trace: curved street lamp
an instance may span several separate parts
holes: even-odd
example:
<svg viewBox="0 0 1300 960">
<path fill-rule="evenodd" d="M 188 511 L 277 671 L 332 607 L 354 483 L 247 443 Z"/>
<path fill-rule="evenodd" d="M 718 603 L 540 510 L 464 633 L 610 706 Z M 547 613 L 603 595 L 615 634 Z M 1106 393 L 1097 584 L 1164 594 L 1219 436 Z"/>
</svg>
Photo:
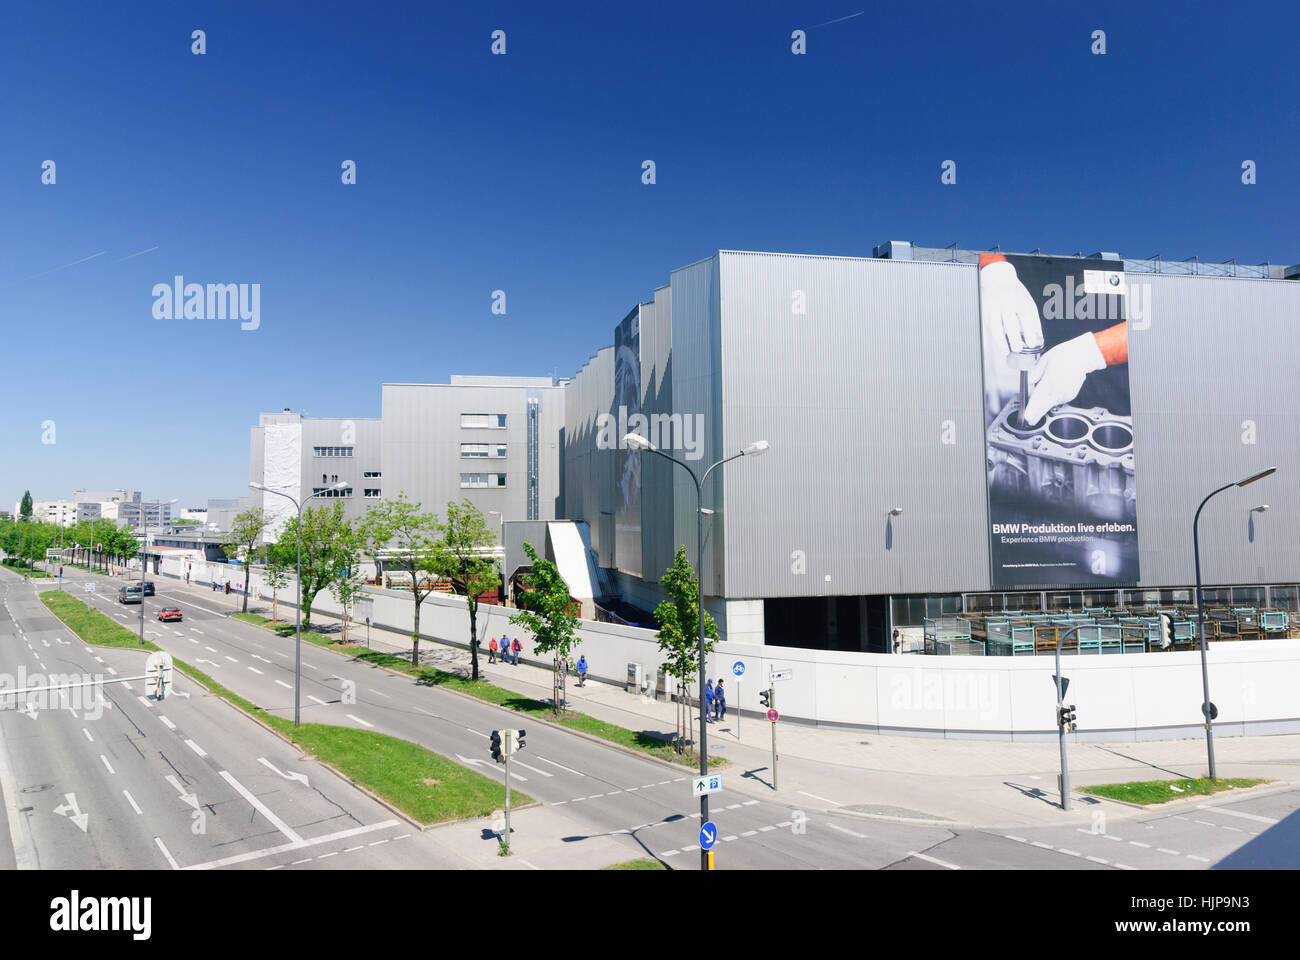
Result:
<svg viewBox="0 0 1300 960">
<path fill-rule="evenodd" d="M 302 512 L 307 501 L 315 497 L 325 496 L 329 491 L 345 489 L 349 484 L 345 481 L 338 481 L 304 498 L 300 501 L 292 496 L 255 481 L 250 481 L 249 486 L 254 489 L 284 497 L 294 503 L 297 509 L 298 521 L 296 526 L 297 540 L 297 562 L 296 566 L 297 602 L 295 609 L 295 684 L 294 725 L 296 729 L 300 724 L 301 673 L 301 619 L 302 597 L 301 570 L 301 532 Z M 251 558 L 246 576 L 251 576 Z"/>
<path fill-rule="evenodd" d="M 1207 650 L 1203 596 L 1199 555 L 1199 538 L 1198 527 L 1200 514 L 1206 503 L 1215 495 L 1234 486 L 1243 487 L 1268 476 L 1276 472 L 1276 468 L 1270 468 L 1237 482 L 1227 484 L 1211 492 L 1202 501 L 1195 514 L 1193 527 L 1196 586 L 1198 614 L 1198 624 L 1203 682 L 1203 698 L 1202 711 L 1205 722 L 1209 777 L 1213 783 L 1216 779 L 1216 771 L 1212 727 L 1213 718 L 1208 683 Z"/>
<path fill-rule="evenodd" d="M 705 511 L 702 505 L 702 484 L 713 469 L 743 456 L 757 456 L 769 451 L 768 441 L 762 440 L 750 444 L 740 452 L 716 462 L 706 469 L 701 477 L 697 477 L 694 471 L 686 464 L 668 455 L 657 448 L 645 438 L 630 432 L 622 440 L 629 449 L 654 453 L 682 467 L 695 482 L 697 494 L 697 560 L 696 571 L 699 590 L 697 617 L 699 628 L 699 700 L 700 776 L 707 776 L 707 714 L 705 696 L 706 677 L 702 559 L 703 519 Z M 701 826 L 709 821 L 707 793 L 701 796 Z M 708 852 L 701 849 L 701 870 L 708 870 Z"/>
</svg>

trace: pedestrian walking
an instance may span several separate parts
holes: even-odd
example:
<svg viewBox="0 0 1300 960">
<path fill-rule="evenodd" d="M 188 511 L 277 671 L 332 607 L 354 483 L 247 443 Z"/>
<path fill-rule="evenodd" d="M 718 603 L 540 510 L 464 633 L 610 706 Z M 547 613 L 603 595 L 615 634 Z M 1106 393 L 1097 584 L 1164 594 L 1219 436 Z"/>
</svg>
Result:
<svg viewBox="0 0 1300 960">
<path fill-rule="evenodd" d="M 215 592 L 217 591 L 218 587 L 217 583 L 214 578 L 211 585 L 212 587 L 212 591 Z"/>
<path fill-rule="evenodd" d="M 522 646 L 517 636 L 513 641 L 511 648 L 512 654 L 512 665 L 517 666 L 518 664 L 519 656 Z"/>
<path fill-rule="evenodd" d="M 498 649 L 498 644 L 496 639 L 494 636 L 490 641 L 488 649 L 489 651 L 489 664 L 492 664 L 496 662 L 496 657 Z"/>
<path fill-rule="evenodd" d="M 579 686 L 585 686 L 585 682 L 588 666 L 585 655 L 581 655 L 577 664 L 577 670 L 579 677 Z"/>
<path fill-rule="evenodd" d="M 704 693 L 705 701 L 705 720 L 709 723 L 714 722 L 712 717 L 714 704 L 715 694 L 713 686 L 713 681 L 708 679 Z"/>
<path fill-rule="evenodd" d="M 724 681 L 720 677 L 714 691 L 715 720 L 720 720 L 725 719 L 726 707 L 726 703 L 725 692 L 723 686 Z"/>
</svg>

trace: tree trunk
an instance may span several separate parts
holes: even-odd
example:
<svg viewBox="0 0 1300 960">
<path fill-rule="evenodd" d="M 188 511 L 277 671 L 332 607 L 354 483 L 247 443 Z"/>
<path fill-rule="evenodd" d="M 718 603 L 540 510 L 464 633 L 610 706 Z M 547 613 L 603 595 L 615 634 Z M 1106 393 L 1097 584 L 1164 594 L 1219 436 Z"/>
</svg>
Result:
<svg viewBox="0 0 1300 960">
<path fill-rule="evenodd" d="M 248 610 L 248 595 L 249 582 L 251 579 L 251 565 L 246 565 L 245 574 L 245 580 L 243 596 L 243 605 L 242 612 L 247 614 Z"/>
<path fill-rule="evenodd" d="M 272 621 L 275 622 L 278 618 L 278 591 L 273 588 L 273 612 Z"/>
<path fill-rule="evenodd" d="M 420 605 L 418 596 L 415 592 L 415 584 L 413 579 L 412 587 L 415 600 L 413 629 L 412 640 L 413 644 L 412 653 L 412 665 L 418 667 Z"/>
</svg>

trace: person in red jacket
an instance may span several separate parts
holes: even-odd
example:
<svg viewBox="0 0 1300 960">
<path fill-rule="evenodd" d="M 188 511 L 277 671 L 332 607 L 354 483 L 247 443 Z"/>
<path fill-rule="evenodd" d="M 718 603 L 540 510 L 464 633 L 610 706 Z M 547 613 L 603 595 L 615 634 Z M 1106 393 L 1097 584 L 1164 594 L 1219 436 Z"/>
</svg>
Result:
<svg viewBox="0 0 1300 960">
<path fill-rule="evenodd" d="M 498 649 L 498 644 L 496 638 L 492 637 L 490 640 L 488 647 L 489 653 L 489 664 L 492 664 L 496 662 L 496 657 Z"/>
</svg>

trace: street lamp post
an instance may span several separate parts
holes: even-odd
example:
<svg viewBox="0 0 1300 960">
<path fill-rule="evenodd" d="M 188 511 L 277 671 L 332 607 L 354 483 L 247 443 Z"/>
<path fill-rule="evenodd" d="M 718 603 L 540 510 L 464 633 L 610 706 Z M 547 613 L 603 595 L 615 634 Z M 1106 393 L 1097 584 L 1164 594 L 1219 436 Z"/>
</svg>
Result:
<svg viewBox="0 0 1300 960">
<path fill-rule="evenodd" d="M 302 598 L 301 565 L 301 526 L 303 509 L 308 500 L 324 495 L 331 490 L 341 490 L 347 487 L 347 481 L 339 481 L 302 499 L 301 502 L 292 496 L 254 481 L 248 484 L 254 489 L 284 497 L 292 502 L 297 509 L 298 522 L 296 526 L 297 542 L 297 561 L 296 566 L 297 600 L 295 611 L 295 687 L 294 724 L 296 729 L 300 724 L 301 674 L 301 620 Z M 245 575 L 251 577 L 251 562 Z"/>
<path fill-rule="evenodd" d="M 702 477 L 698 477 L 688 465 L 668 455 L 637 434 L 630 433 L 623 438 L 626 446 L 631 449 L 652 452 L 682 467 L 695 483 L 697 494 L 697 562 L 696 569 L 698 589 L 698 658 L 700 775 L 707 776 L 707 711 L 705 695 L 706 679 L 704 612 L 704 590 L 702 564 L 703 518 L 702 485 L 713 469 L 745 455 L 756 456 L 767 452 L 770 444 L 762 440 L 752 443 L 740 452 L 716 462 L 706 469 Z M 701 794 L 701 826 L 709 821 L 708 804 L 708 793 Z M 701 870 L 708 870 L 709 852 L 701 848 Z"/>
<path fill-rule="evenodd" d="M 1209 776 L 1213 783 L 1216 779 L 1216 768 L 1213 744 L 1211 705 L 1208 681 L 1207 648 L 1202 584 L 1199 557 L 1199 538 L 1198 527 L 1201 511 L 1209 500 L 1217 494 L 1234 486 L 1243 487 L 1274 473 L 1277 468 L 1270 468 L 1237 482 L 1227 484 L 1213 491 L 1204 498 L 1198 508 L 1194 517 L 1193 531 L 1198 619 L 1203 686 L 1203 696 L 1202 711 L 1205 723 Z"/>
</svg>

